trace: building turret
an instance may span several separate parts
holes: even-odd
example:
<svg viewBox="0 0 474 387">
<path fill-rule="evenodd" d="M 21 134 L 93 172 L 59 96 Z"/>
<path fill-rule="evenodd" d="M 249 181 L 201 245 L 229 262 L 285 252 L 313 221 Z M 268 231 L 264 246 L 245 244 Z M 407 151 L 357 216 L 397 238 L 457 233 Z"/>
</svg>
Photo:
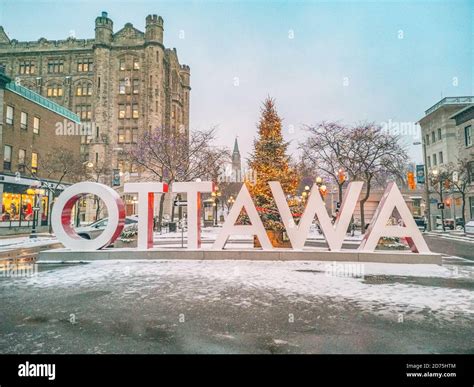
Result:
<svg viewBox="0 0 474 387">
<path fill-rule="evenodd" d="M 242 177 L 241 162 L 241 157 L 238 145 L 238 141 L 236 137 L 234 144 L 234 147 L 232 155 L 232 180 L 236 182 L 240 182 Z"/>
<path fill-rule="evenodd" d="M 102 12 L 101 16 L 97 17 L 95 21 L 95 43 L 98 45 L 103 45 L 108 46 L 112 43 L 113 35 L 113 22 L 108 16 L 107 12 Z"/>
<path fill-rule="evenodd" d="M 153 15 L 149 15 L 146 17 L 146 21 L 145 38 L 146 42 L 151 42 L 163 44 L 163 30 L 164 32 L 163 24 L 163 20 L 161 16 Z"/>
</svg>

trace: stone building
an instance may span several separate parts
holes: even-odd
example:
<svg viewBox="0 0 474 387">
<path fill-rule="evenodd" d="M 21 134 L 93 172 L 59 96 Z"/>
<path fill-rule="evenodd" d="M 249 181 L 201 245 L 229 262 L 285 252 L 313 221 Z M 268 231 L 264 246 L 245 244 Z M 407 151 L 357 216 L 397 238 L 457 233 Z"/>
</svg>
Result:
<svg viewBox="0 0 474 387">
<path fill-rule="evenodd" d="M 27 232 L 32 228 L 34 203 L 39 207 L 37 221 L 38 228 L 47 227 L 50 217 L 50 204 L 53 198 L 52 189 L 62 191 L 68 182 L 68 177 L 64 178 L 57 169 L 51 168 L 52 162 L 45 161 L 56 151 L 71 154 L 75 159 L 80 160 L 80 130 L 73 134 L 64 131 L 64 127 L 78 127 L 80 123 L 78 116 L 67 109 L 14 82 L 0 70 L 0 133 L 1 145 L 0 152 L 3 162 L 0 166 L 0 235 L 21 232 Z"/>
<path fill-rule="evenodd" d="M 468 157 L 474 161 L 472 150 L 472 141 L 466 144 L 465 133 L 472 133 L 470 128 L 467 132 L 465 128 L 469 126 L 469 113 L 466 109 L 474 103 L 474 96 L 466 96 L 464 97 L 445 97 L 427 110 L 424 117 L 419 120 L 422 132 L 422 140 L 425 171 L 428 177 L 435 171 L 438 171 L 450 163 L 456 164 L 460 159 Z M 426 178 L 425 200 L 429 203 L 427 207 L 427 215 L 429 212 L 432 227 L 440 223 L 441 211 L 445 211 L 443 217 L 453 219 L 461 216 L 459 195 L 454 192 L 446 192 L 446 200 L 450 199 L 444 210 L 438 209 L 439 195 L 432 193 L 433 187 L 429 186 L 430 179 Z M 474 210 L 467 208 L 465 216 L 467 220 L 472 219 Z"/>
<path fill-rule="evenodd" d="M 239 150 L 238 141 L 236 137 L 234 144 L 234 146 L 232 154 L 232 181 L 235 182 L 242 182 L 242 174 L 241 155 Z"/>
<path fill-rule="evenodd" d="M 8 36 L 0 26 L 0 65 L 5 66 L 7 74 L 20 84 L 75 112 L 83 122 L 93 122 L 93 134 L 82 138 L 81 152 L 84 159 L 97 165 L 103 163 L 111 169 L 102 179 L 104 183 L 119 186 L 139 173 L 125 158 L 125 151 L 136 142 L 140 133 L 153 128 L 163 128 L 169 131 L 187 132 L 189 127 L 190 67 L 179 63 L 176 49 L 167 49 L 163 44 L 163 19 L 156 15 L 147 15 L 144 33 L 129 23 L 114 33 L 113 22 L 104 11 L 95 21 L 95 36 L 91 39 L 79 39 L 72 37 L 62 40 L 48 40 L 42 37 L 35 41 L 20 42 Z"/>
</svg>

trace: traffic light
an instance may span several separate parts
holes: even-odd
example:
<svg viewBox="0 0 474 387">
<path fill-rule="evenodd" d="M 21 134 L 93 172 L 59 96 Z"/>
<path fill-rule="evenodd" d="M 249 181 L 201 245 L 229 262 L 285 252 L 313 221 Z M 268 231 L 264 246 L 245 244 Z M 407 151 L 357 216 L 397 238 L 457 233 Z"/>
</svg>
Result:
<svg viewBox="0 0 474 387">
<path fill-rule="evenodd" d="M 410 172 L 407 173 L 408 188 L 411 190 L 415 190 L 416 186 L 415 177 L 414 173 L 410 171 Z"/>
</svg>

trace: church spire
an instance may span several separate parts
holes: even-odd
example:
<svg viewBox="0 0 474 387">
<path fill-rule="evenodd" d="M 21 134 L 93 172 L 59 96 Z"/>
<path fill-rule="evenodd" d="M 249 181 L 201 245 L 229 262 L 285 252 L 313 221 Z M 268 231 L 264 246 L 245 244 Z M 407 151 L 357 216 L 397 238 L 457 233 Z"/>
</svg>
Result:
<svg viewBox="0 0 474 387">
<path fill-rule="evenodd" d="M 233 152 L 232 155 L 232 167 L 233 181 L 238 182 L 240 182 L 242 173 L 241 166 L 241 157 L 239 149 L 237 137 L 235 139 Z"/>
</svg>

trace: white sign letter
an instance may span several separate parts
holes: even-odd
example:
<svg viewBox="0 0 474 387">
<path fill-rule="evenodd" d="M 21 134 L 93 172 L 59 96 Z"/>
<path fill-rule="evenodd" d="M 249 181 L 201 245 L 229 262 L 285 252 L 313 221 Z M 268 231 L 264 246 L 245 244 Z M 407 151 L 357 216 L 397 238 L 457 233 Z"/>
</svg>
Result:
<svg viewBox="0 0 474 387">
<path fill-rule="evenodd" d="M 364 182 L 353 182 L 349 183 L 344 196 L 342 204 L 334 225 L 332 223 L 320 194 L 318 185 L 314 184 L 312 188 L 303 214 L 300 219 L 298 225 L 296 225 L 279 182 L 269 182 L 270 187 L 292 245 L 293 249 L 303 249 L 311 225 L 316 214 L 318 219 L 321 229 L 331 251 L 340 251 L 353 213 Z"/>
<path fill-rule="evenodd" d="M 153 224 L 154 202 L 154 193 L 163 193 L 168 191 L 168 187 L 166 183 L 160 183 L 151 182 L 147 183 L 124 183 L 124 191 L 129 193 L 134 192 L 138 193 L 138 230 L 137 247 L 141 250 L 145 250 L 153 247 Z"/>
<path fill-rule="evenodd" d="M 219 234 L 212 248 L 216 250 L 224 249 L 223 248 L 229 236 L 233 234 L 244 235 L 257 235 L 261 245 L 264 250 L 271 250 L 272 246 L 251 197 L 249 192 L 245 184 L 243 184 L 241 189 L 224 224 L 222 230 Z M 252 225 L 235 225 L 235 224 L 242 209 L 245 209 Z"/>
<path fill-rule="evenodd" d="M 175 182 L 172 186 L 172 191 L 176 193 L 187 193 L 187 206 L 188 228 L 187 249 L 198 249 L 201 245 L 201 193 L 206 192 L 213 192 L 213 182 Z"/>
<path fill-rule="evenodd" d="M 120 235 L 125 223 L 125 208 L 122 200 L 117 192 L 108 186 L 99 183 L 89 182 L 82 182 L 73 185 L 64 190 L 57 199 L 53 207 L 51 220 L 54 232 L 58 240 L 68 249 L 83 251 L 100 249 L 109 245 Z M 75 204 L 83 194 L 93 194 L 97 196 L 105 203 L 108 214 L 108 220 L 106 228 L 97 238 L 89 240 L 80 237 L 75 231 L 71 221 L 72 210 Z"/>
<path fill-rule="evenodd" d="M 431 253 L 409 210 L 397 186 L 394 182 L 390 182 L 387 187 L 364 237 L 358 251 L 370 252 L 374 251 L 380 238 L 388 236 L 393 237 L 406 238 L 407 241 L 412 251 L 418 253 Z M 396 207 L 405 226 L 391 226 L 387 224 Z"/>
</svg>

